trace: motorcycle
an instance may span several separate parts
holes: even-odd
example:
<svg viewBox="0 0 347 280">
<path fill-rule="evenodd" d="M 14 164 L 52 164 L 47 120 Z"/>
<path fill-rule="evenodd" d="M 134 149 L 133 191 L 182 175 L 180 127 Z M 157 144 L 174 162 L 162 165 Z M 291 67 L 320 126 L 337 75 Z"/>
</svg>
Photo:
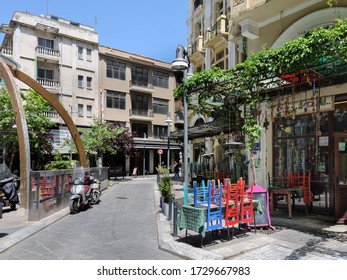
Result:
<svg viewBox="0 0 347 280">
<path fill-rule="evenodd" d="M 100 189 L 100 182 L 92 176 L 85 173 L 83 169 L 78 172 L 75 172 L 75 175 L 72 186 L 70 190 L 71 194 L 69 206 L 71 214 L 78 214 L 81 210 L 85 210 L 91 207 L 91 205 L 97 204 L 99 202 L 101 194 Z"/>
<path fill-rule="evenodd" d="M 20 186 L 18 177 L 10 171 L 6 164 L 2 163 L 1 165 L 0 163 L 0 191 L 5 195 L 2 202 L 3 206 L 10 206 L 11 210 L 16 210 L 16 204 L 20 203 L 19 202 L 19 197 L 18 193 L 19 189 Z"/>
</svg>

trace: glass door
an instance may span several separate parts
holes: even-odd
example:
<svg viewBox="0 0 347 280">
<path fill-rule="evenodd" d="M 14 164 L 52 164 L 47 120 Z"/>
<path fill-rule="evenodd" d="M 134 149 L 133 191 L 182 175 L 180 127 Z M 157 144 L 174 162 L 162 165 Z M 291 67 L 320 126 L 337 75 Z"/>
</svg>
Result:
<svg viewBox="0 0 347 280">
<path fill-rule="evenodd" d="M 335 153 L 334 160 L 335 170 L 334 174 L 335 190 L 335 219 L 337 223 L 342 224 L 347 224 L 347 133 L 340 133 L 335 135 Z"/>
</svg>

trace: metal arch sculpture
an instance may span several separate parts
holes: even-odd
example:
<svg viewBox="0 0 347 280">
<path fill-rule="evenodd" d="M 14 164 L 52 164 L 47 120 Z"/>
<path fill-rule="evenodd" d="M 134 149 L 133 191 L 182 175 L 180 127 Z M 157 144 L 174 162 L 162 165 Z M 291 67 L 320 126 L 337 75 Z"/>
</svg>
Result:
<svg viewBox="0 0 347 280">
<path fill-rule="evenodd" d="M 26 84 L 37 92 L 54 107 L 65 122 L 75 143 L 79 156 L 79 162 L 82 167 L 87 167 L 87 162 L 86 155 L 82 140 L 79 133 L 70 116 L 62 105 L 58 101 L 53 94 L 49 92 L 34 80 L 24 73 L 17 69 L 18 65 L 14 61 L 6 59 L 6 57 L 0 56 L 0 76 L 2 77 L 9 92 L 11 102 L 15 116 L 15 120 L 17 127 L 18 140 L 19 144 L 21 184 L 21 207 L 26 209 L 28 206 L 28 188 L 30 184 L 30 147 L 25 114 L 18 88 L 14 80 L 14 77 Z"/>
</svg>

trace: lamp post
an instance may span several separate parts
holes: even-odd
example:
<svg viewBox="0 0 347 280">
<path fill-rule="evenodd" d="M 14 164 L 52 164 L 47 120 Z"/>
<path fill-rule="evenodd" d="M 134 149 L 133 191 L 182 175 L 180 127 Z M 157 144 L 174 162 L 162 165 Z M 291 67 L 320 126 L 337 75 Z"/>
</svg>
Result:
<svg viewBox="0 0 347 280">
<path fill-rule="evenodd" d="M 146 137 L 146 133 L 144 133 L 144 142 L 143 157 L 143 176 L 145 176 L 146 169 L 145 168 L 145 155 L 146 157 L 145 150 Z"/>
<path fill-rule="evenodd" d="M 170 112 L 168 112 L 167 117 L 165 121 L 168 127 L 167 136 L 168 137 L 167 144 L 167 167 L 169 170 L 170 162 L 170 127 L 172 123 L 172 120 L 170 116 Z"/>
<path fill-rule="evenodd" d="M 190 61 L 188 55 L 187 49 L 180 45 L 179 45 L 176 50 L 176 59 L 172 62 L 171 67 L 174 71 L 183 71 L 183 80 L 185 83 L 190 76 L 192 74 L 188 72 L 190 68 Z M 188 117 L 187 92 L 185 92 L 184 95 L 184 105 L 183 103 L 184 109 L 184 160 L 183 158 L 184 164 L 184 183 L 185 183 L 187 187 L 189 183 L 188 178 Z"/>
</svg>

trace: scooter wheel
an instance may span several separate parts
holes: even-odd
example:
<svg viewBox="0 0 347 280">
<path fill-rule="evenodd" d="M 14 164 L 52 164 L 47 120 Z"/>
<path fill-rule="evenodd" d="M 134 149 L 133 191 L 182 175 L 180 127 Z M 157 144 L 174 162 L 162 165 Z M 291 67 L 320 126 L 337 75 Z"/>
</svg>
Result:
<svg viewBox="0 0 347 280">
<path fill-rule="evenodd" d="M 92 195 L 91 204 L 93 205 L 99 203 L 100 195 L 98 192 L 93 192 Z"/>
<path fill-rule="evenodd" d="M 78 200 L 79 199 L 73 199 L 75 200 L 70 200 L 69 206 L 70 210 L 70 211 L 72 214 L 76 214 L 79 213 Z"/>
</svg>

